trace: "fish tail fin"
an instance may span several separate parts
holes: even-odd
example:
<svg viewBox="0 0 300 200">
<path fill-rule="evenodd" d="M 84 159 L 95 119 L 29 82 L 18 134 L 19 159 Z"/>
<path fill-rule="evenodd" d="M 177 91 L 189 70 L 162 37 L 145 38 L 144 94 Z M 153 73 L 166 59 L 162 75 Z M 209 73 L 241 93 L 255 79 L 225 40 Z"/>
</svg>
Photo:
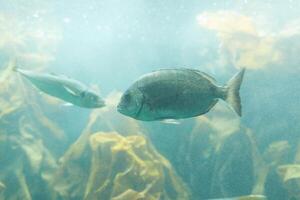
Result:
<svg viewBox="0 0 300 200">
<path fill-rule="evenodd" d="M 245 71 L 245 69 L 242 69 L 242 70 L 232 77 L 227 83 L 225 87 L 225 95 L 223 95 L 223 99 L 234 109 L 236 113 L 240 116 L 242 115 L 242 112 L 241 101 L 239 93 L 240 88 L 243 78 Z"/>
</svg>

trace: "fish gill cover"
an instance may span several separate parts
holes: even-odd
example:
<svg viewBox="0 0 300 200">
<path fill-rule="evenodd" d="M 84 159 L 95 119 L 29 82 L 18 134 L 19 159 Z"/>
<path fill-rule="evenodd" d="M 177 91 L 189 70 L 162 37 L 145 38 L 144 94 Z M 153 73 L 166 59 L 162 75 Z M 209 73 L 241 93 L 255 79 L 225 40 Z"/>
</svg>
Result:
<svg viewBox="0 0 300 200">
<path fill-rule="evenodd" d="M 64 3 L 38 0 L 26 1 L 0 1 L 0 69 L 0 200 L 72 199 L 157 200 L 163 199 L 194 200 L 237 197 L 252 194 L 264 195 L 271 200 L 300 199 L 299 165 L 300 161 L 299 109 L 300 29 L 299 11 L 300 5 L 298 1 L 241 1 L 220 3 L 212 1 L 139 1 L 106 1 L 85 3 L 78 1 Z M 120 115 L 115 108 L 123 90 L 140 75 L 159 67 L 193 66 L 225 80 L 239 68 L 244 67 L 248 69 L 241 91 L 244 113 L 239 120 L 224 103 L 220 102 L 206 115 L 183 121 L 178 125 L 157 122 L 143 123 Z M 62 106 L 63 102 L 38 92 L 12 70 L 16 64 L 30 70 L 43 71 L 59 71 L 78 78 L 87 83 L 96 83 L 106 96 L 107 108 L 90 111 Z"/>
</svg>

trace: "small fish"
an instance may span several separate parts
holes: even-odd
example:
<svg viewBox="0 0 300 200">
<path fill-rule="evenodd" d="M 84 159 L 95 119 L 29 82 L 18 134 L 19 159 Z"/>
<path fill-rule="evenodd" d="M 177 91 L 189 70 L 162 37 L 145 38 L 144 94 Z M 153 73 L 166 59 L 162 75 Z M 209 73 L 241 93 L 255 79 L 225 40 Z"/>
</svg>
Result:
<svg viewBox="0 0 300 200">
<path fill-rule="evenodd" d="M 242 196 L 238 197 L 226 198 L 210 199 L 208 200 L 266 200 L 268 199 L 264 196 L 262 195 L 250 195 L 246 196 Z"/>
<path fill-rule="evenodd" d="M 27 79 L 35 86 L 40 90 L 45 93 L 49 95 L 53 96 L 70 103 L 81 107 L 90 108 L 97 108 L 104 107 L 105 103 L 103 99 L 97 94 L 82 83 L 76 80 L 67 77 L 63 75 L 50 74 L 44 73 L 40 73 L 16 68 L 13 70 L 18 72 Z"/>
<path fill-rule="evenodd" d="M 180 119 L 194 117 L 207 113 L 218 101 L 218 99 L 223 99 L 232 107 L 239 116 L 241 116 L 241 106 L 239 92 L 240 86 L 242 82 L 245 70 L 244 68 L 239 72 L 224 86 L 218 86 L 213 78 L 201 71 L 192 69 L 163 69 L 144 75 L 131 85 L 131 86 L 122 96 L 117 108 L 120 113 L 139 120 L 146 121 L 150 121 L 170 119 Z"/>
</svg>

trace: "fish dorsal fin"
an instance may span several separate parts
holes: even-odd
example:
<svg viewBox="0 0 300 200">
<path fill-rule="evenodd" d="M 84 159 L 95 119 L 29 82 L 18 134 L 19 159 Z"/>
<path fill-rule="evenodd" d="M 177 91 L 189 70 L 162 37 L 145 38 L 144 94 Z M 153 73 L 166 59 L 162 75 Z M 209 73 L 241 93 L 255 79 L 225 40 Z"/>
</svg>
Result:
<svg viewBox="0 0 300 200">
<path fill-rule="evenodd" d="M 210 75 L 204 72 L 194 69 L 188 69 L 206 78 L 212 82 L 215 83 L 217 82 L 215 78 L 214 78 Z"/>
<path fill-rule="evenodd" d="M 170 70 L 183 70 L 183 71 L 185 70 L 190 71 L 196 73 L 201 76 L 202 76 L 207 79 L 211 81 L 212 83 L 216 83 L 217 82 L 215 78 L 214 78 L 210 75 L 204 72 L 200 71 L 196 69 L 186 68 L 163 68 L 161 69 L 160 69 L 152 71 L 153 72 L 163 71 Z"/>
<path fill-rule="evenodd" d="M 66 75 L 62 74 L 58 74 L 54 72 L 50 72 L 49 74 L 53 76 L 55 76 L 61 78 L 71 78 Z"/>
<path fill-rule="evenodd" d="M 62 87 L 69 93 L 75 96 L 80 96 L 81 93 L 80 92 L 69 87 L 65 85 Z"/>
</svg>

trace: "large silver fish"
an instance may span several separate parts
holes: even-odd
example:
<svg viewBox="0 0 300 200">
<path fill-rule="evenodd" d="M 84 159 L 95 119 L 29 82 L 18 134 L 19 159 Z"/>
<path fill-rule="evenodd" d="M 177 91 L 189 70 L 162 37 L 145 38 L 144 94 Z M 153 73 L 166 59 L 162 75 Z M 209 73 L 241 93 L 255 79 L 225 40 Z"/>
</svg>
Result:
<svg viewBox="0 0 300 200">
<path fill-rule="evenodd" d="M 18 72 L 22 75 L 27 79 L 40 90 L 50 95 L 58 98 L 65 101 L 78 106 L 88 108 L 99 108 L 105 106 L 104 100 L 97 94 L 79 81 L 72 79 L 62 75 L 49 74 L 43 73 L 39 73 L 16 68 L 17 69 L 13 69 Z"/>
<path fill-rule="evenodd" d="M 138 79 L 123 95 L 118 105 L 118 111 L 123 114 L 139 120 L 148 121 L 171 119 L 177 119 L 188 118 L 198 116 L 206 113 L 217 103 L 218 99 L 222 99 L 229 103 L 238 115 L 241 116 L 241 107 L 239 91 L 245 70 L 243 69 L 239 72 L 223 87 L 217 85 L 215 80 L 205 73 L 198 70 L 190 69 L 163 69 L 145 75 Z"/>
</svg>

